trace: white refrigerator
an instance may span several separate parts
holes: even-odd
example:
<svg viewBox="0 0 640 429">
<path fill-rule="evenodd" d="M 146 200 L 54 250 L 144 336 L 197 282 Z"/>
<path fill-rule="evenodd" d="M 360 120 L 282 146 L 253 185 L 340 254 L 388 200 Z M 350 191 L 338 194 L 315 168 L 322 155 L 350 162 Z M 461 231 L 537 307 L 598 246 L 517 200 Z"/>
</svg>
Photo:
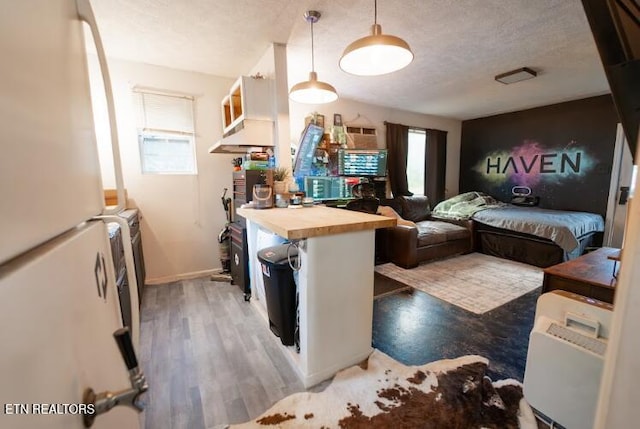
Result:
<svg viewBox="0 0 640 429">
<path fill-rule="evenodd" d="M 92 114 L 86 56 L 84 25 L 89 24 L 103 68 L 105 87 L 110 86 L 104 54 L 88 0 L 1 0 L 0 18 L 0 202 L 0 408 L 0 428 L 86 428 L 81 413 L 84 393 L 91 388 L 95 393 L 125 391 L 133 386 L 129 372 L 112 334 L 122 325 L 106 223 L 101 177 Z M 92 428 L 141 428 L 141 414 L 132 407 L 116 406 L 110 411 L 96 417 Z M 134 314 L 133 342 L 137 347 L 139 323 L 134 271 L 130 247 L 125 249 Z M 116 178 L 122 203 L 122 175 L 116 165 Z M 130 236 L 126 222 L 122 222 L 124 240 Z M 113 119 L 113 100 L 108 90 L 109 111 Z M 117 141 L 113 142 L 114 159 L 119 159 Z M 116 138 L 115 124 L 111 123 L 112 139 Z"/>
</svg>

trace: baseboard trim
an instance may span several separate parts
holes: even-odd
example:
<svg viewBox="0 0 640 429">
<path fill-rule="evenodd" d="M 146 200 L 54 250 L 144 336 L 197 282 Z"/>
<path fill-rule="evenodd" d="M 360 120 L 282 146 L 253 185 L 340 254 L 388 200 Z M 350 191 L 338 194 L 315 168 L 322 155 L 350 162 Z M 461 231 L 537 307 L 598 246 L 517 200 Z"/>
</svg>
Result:
<svg viewBox="0 0 640 429">
<path fill-rule="evenodd" d="M 187 280 L 221 273 L 223 269 L 217 268 L 219 269 L 211 269 L 193 272 L 185 273 L 177 275 L 171 276 L 160 277 L 149 279 L 145 279 L 145 285 L 155 285 L 174 282 L 183 280 Z"/>
</svg>

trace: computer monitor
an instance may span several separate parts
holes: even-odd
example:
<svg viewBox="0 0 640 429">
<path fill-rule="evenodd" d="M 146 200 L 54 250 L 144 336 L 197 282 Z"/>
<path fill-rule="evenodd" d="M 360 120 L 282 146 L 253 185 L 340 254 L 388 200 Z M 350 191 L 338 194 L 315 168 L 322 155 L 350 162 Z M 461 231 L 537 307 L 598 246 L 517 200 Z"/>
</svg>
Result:
<svg viewBox="0 0 640 429">
<path fill-rule="evenodd" d="M 386 176 L 387 160 L 387 150 L 347 149 L 340 149 L 338 155 L 338 174 L 346 176 L 363 176 L 382 177 Z"/>
<path fill-rule="evenodd" d="M 314 157 L 317 147 L 324 135 L 324 128 L 314 124 L 310 123 L 305 128 L 300 138 L 293 167 L 293 177 L 298 178 L 311 175 Z"/>
<path fill-rule="evenodd" d="M 362 179 L 358 177 L 319 176 L 308 176 L 304 178 L 304 190 L 306 195 L 320 201 L 351 199 L 353 198 L 352 190 L 354 186 L 360 183 Z"/>
</svg>

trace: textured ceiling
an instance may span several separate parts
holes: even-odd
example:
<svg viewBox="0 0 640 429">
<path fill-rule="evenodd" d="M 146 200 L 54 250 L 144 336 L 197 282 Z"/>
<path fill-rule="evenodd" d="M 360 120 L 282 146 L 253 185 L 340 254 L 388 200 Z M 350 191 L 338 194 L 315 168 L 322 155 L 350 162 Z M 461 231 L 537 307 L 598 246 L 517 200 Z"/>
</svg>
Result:
<svg viewBox="0 0 640 429">
<path fill-rule="evenodd" d="M 414 61 L 404 70 L 380 77 L 355 77 L 342 72 L 337 64 L 343 50 L 350 42 L 367 34 L 373 21 L 373 0 L 91 0 L 107 53 L 113 57 L 234 78 L 249 71 L 258 61 L 271 42 L 287 43 L 289 86 L 307 78 L 311 67 L 310 28 L 302 16 L 305 10 L 314 9 L 322 12 L 322 18 L 314 26 L 315 66 L 319 79 L 332 84 L 341 97 L 377 105 L 464 120 L 607 93 L 608 85 L 580 0 L 378 0 L 378 20 L 383 32 L 401 37 L 409 43 L 415 55 Z M 538 71 L 538 78 L 504 86 L 494 80 L 494 75 L 524 66 Z"/>
</svg>

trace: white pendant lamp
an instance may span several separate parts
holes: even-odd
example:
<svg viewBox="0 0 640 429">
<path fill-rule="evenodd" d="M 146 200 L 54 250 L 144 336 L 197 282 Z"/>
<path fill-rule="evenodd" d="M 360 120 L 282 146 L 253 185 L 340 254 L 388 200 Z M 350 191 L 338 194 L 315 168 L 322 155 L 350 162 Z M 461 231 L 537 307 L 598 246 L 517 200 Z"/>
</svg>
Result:
<svg viewBox="0 0 640 429">
<path fill-rule="evenodd" d="M 305 20 L 311 24 L 311 43 L 312 65 L 312 70 L 309 75 L 309 80 L 298 83 L 292 87 L 289 93 L 289 97 L 294 101 L 301 103 L 312 104 L 323 104 L 335 101 L 338 97 L 337 93 L 334 87 L 327 83 L 317 80 L 317 74 L 315 71 L 314 56 L 313 33 L 313 24 L 317 22 L 321 16 L 320 12 L 311 10 L 305 13 Z"/>
<path fill-rule="evenodd" d="M 373 76 L 387 74 L 402 69 L 411 63 L 414 56 L 408 44 L 402 39 L 395 36 L 382 34 L 381 26 L 377 22 L 377 0 L 374 0 L 374 23 L 371 29 L 371 35 L 359 39 L 350 44 L 345 50 L 339 62 L 340 68 L 344 71 L 351 74 L 362 76 Z"/>
</svg>

